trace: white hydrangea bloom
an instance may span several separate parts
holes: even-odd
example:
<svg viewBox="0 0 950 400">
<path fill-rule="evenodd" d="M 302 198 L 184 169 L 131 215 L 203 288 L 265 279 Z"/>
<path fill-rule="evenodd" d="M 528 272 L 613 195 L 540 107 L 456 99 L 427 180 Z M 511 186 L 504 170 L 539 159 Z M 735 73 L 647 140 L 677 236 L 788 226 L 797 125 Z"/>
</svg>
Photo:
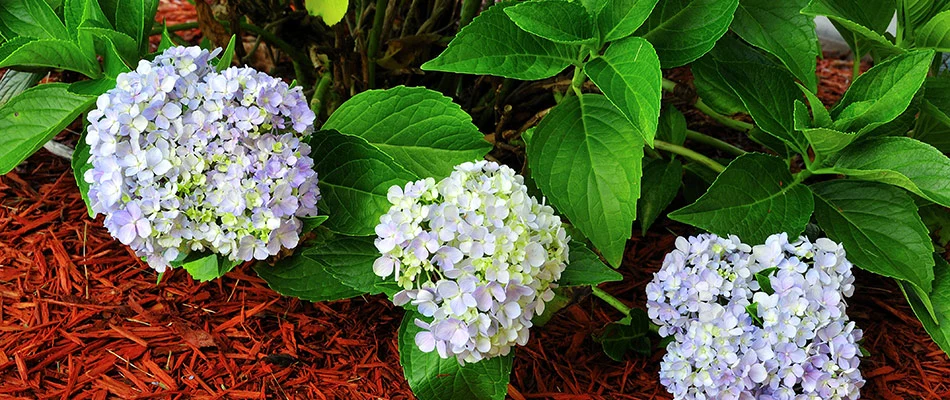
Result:
<svg viewBox="0 0 950 400">
<path fill-rule="evenodd" d="M 437 351 L 442 358 L 454 356 L 463 364 L 509 353 L 512 346 L 526 344 L 533 317 L 544 311 L 545 303 L 554 297 L 553 289 L 568 261 L 568 237 L 553 209 L 529 196 L 522 177 L 509 167 L 486 161 L 460 164 L 451 175 L 437 183 L 431 178 L 389 188 L 388 199 L 393 205 L 376 228 L 376 245 L 381 254 L 374 264 L 374 271 L 379 277 L 395 279 L 404 290 L 396 294 L 394 301 L 397 305 L 411 304 L 432 322 L 414 321 L 423 330 L 415 338 L 416 344 L 425 352 Z"/>
</svg>

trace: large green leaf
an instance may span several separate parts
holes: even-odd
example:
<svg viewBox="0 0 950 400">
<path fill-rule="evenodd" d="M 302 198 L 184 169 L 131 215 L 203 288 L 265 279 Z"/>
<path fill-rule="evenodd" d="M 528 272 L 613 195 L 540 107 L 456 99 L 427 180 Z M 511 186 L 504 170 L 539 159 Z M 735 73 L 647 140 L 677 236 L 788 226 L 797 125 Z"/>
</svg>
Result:
<svg viewBox="0 0 950 400">
<path fill-rule="evenodd" d="M 338 300 L 358 296 L 364 293 L 341 283 L 332 275 L 328 273 L 325 264 L 299 254 L 282 259 L 272 266 L 265 263 L 256 263 L 253 268 L 261 278 L 265 280 L 270 288 L 284 296 L 288 296 L 314 302 Z"/>
<path fill-rule="evenodd" d="M 936 319 L 929 313 L 925 303 L 928 299 L 922 299 L 920 294 L 916 292 L 911 288 L 907 288 L 903 282 L 901 287 L 912 308 L 927 332 L 944 352 L 950 355 L 950 264 L 938 255 L 934 254 L 935 263 L 933 289 L 929 296 Z"/>
<path fill-rule="evenodd" d="M 38 39 L 51 39 L 70 40 L 65 26 L 48 3 L 42 0 L 10 0 L 8 1 L 0 1 L 0 35 L 10 39 L 17 36 Z"/>
<path fill-rule="evenodd" d="M 799 80 L 812 92 L 817 91 L 816 60 L 819 54 L 814 22 L 811 18 L 800 13 L 801 9 L 807 4 L 808 0 L 786 0 L 782 1 L 766 0 L 740 0 L 731 28 L 742 38 L 753 45 L 775 55 L 788 69 Z"/>
<path fill-rule="evenodd" d="M 669 214 L 669 218 L 701 228 L 721 236 L 735 234 L 747 243 L 762 243 L 772 234 L 786 232 L 791 237 L 795 237 L 803 231 L 810 218 L 814 208 L 813 198 L 807 187 L 794 180 L 784 161 L 780 158 L 759 153 L 748 153 L 733 160 L 714 182 L 707 192 L 694 203 Z"/>
<path fill-rule="evenodd" d="M 595 29 L 593 19 L 584 6 L 579 3 L 562 0 L 538 0 L 519 3 L 511 7 L 506 8 L 505 12 L 514 23 L 523 30 L 546 39 L 559 43 L 579 43 L 591 40 L 595 35 Z"/>
<path fill-rule="evenodd" d="M 556 283 L 560 286 L 577 286 L 596 285 L 604 282 L 621 281 L 623 276 L 603 263 L 600 258 L 580 241 L 574 240 L 570 242 L 569 256 L 570 261 L 565 269 L 562 273 L 560 278 Z"/>
<path fill-rule="evenodd" d="M 594 58 L 585 65 L 585 72 L 611 102 L 625 115 L 648 145 L 652 147 L 657 128 L 660 111 L 660 101 L 662 94 L 662 77 L 659 61 L 651 44 L 643 38 L 629 37 L 610 45 L 602 57 Z"/>
<path fill-rule="evenodd" d="M 102 75 L 94 54 L 83 51 L 78 45 L 73 42 L 57 39 L 38 39 L 18 38 L 6 42 L 0 45 L 0 69 L 9 67 L 29 70 L 53 68 L 65 69 L 75 71 L 90 77 L 97 77 Z"/>
<path fill-rule="evenodd" d="M 893 57 L 873 67 L 856 79 L 830 114 L 836 119 L 833 128 L 840 131 L 863 134 L 896 118 L 905 111 L 924 82 L 934 55 L 932 50 L 916 51 Z"/>
<path fill-rule="evenodd" d="M 878 274 L 907 281 L 926 292 L 930 292 L 933 278 L 933 247 L 926 228 L 917 213 L 917 208 L 912 198 L 901 189 L 883 184 L 850 180 L 833 180 L 810 185 L 815 197 L 815 213 L 819 226 L 834 240 L 843 244 L 850 260 L 858 267 Z"/>
<path fill-rule="evenodd" d="M 422 331 L 413 321 L 424 318 L 420 313 L 407 310 L 400 327 L 398 336 L 399 358 L 405 376 L 414 395 L 420 400 L 464 399 L 469 400 L 501 400 L 505 398 L 513 361 L 513 353 L 506 356 L 500 356 L 461 366 L 455 358 L 442 359 L 436 351 L 426 353 L 421 351 L 415 343 L 415 335 Z"/>
<path fill-rule="evenodd" d="M 642 232 L 644 236 L 651 225 L 675 198 L 683 181 L 682 171 L 682 164 L 677 160 L 644 159 L 642 186 L 642 197 L 638 203 L 639 216 Z"/>
<path fill-rule="evenodd" d="M 45 74 L 37 72 L 25 72 L 13 70 L 6 70 L 0 80 L 0 106 L 1 106 L 22 92 L 38 83 Z"/>
<path fill-rule="evenodd" d="M 866 53 L 873 48 L 888 54 L 897 54 L 902 51 L 883 35 L 895 12 L 896 8 L 896 0 L 877 0 L 873 1 L 853 0 L 812 0 L 801 12 L 807 15 L 816 16 L 820 15 L 828 17 L 835 25 L 849 46 L 853 49 L 857 46 L 861 55 Z"/>
<path fill-rule="evenodd" d="M 528 162 L 534 178 L 541 190 L 564 215 L 591 240 L 612 266 L 620 265 L 626 242 L 631 234 L 632 222 L 636 216 L 636 204 L 640 194 L 641 162 L 643 154 L 643 142 L 633 126 L 620 111 L 603 96 L 591 94 L 566 98 L 541 121 L 528 144 L 527 151 Z"/>
<path fill-rule="evenodd" d="M 660 59 L 663 68 L 671 68 L 684 65 L 697 59 L 713 48 L 715 44 L 727 31 L 733 19 L 739 0 L 660 0 L 640 31 L 642 36 L 652 43 Z"/>
<path fill-rule="evenodd" d="M 344 103 L 330 116 L 323 128 L 337 130 L 345 134 L 360 136 L 393 158 L 400 164 L 419 177 L 433 177 L 437 179 L 449 175 L 455 166 L 463 162 L 481 159 L 492 147 L 474 125 L 470 116 L 448 98 L 437 92 L 420 87 L 409 87 L 399 86 L 391 89 L 367 91 L 359 94 Z"/>
<path fill-rule="evenodd" d="M 145 48 L 141 45 L 148 41 L 148 35 L 151 29 L 155 12 L 155 7 L 157 7 L 157 0 L 101 0 L 100 3 L 103 12 L 116 29 L 118 31 L 132 37 L 139 46 L 140 51 L 144 52 Z"/>
<path fill-rule="evenodd" d="M 394 185 L 402 185 L 418 177 L 398 164 L 389 156 L 360 137 L 342 134 L 332 130 L 322 130 L 314 134 L 310 141 L 312 148 L 312 154 L 334 156 L 318 157 L 314 169 L 318 172 L 322 199 L 319 204 L 321 213 L 333 216 L 322 225 L 335 232 L 350 235 L 365 236 L 372 235 L 381 215 L 387 212 L 392 204 L 386 199 L 389 188 Z"/>
<path fill-rule="evenodd" d="M 930 21 L 916 31 L 916 43 L 919 48 L 931 48 L 941 52 L 950 52 L 950 10 L 935 15 Z"/>
<path fill-rule="evenodd" d="M 832 168 L 836 172 L 860 179 L 876 181 L 902 187 L 923 197 L 950 208 L 950 159 L 935 148 L 916 139 L 905 137 L 882 137 L 859 142 L 842 152 Z"/>
<path fill-rule="evenodd" d="M 538 80 L 556 75 L 579 58 L 579 46 L 555 43 L 524 31 L 515 24 L 505 13 L 505 9 L 517 3 L 507 2 L 497 4 L 484 11 L 460 31 L 440 55 L 422 65 L 422 69 L 426 70 L 474 74 L 486 74 L 524 80 Z"/>
<path fill-rule="evenodd" d="M 735 93 L 730 86 L 720 74 L 718 68 L 718 63 L 712 55 L 708 54 L 690 64 L 690 69 L 693 74 L 696 91 L 703 102 L 715 111 L 727 115 L 731 115 L 748 112 L 745 107 L 742 101 Z"/>
<path fill-rule="evenodd" d="M 796 131 L 794 125 L 794 102 L 802 97 L 791 75 L 780 69 L 755 63 L 739 62 L 729 62 L 718 64 L 719 73 L 731 87 L 742 102 L 760 129 L 782 141 L 792 149 L 802 153 L 807 147 L 807 141 L 802 134 Z"/>
<path fill-rule="evenodd" d="M 69 92 L 67 83 L 52 83 L 34 87 L 23 92 L 0 107 L 0 143 L 0 174 L 5 174 L 37 150 L 76 119 L 80 114 L 88 109 L 95 101 L 95 97 L 79 95 Z"/>
<path fill-rule="evenodd" d="M 603 7 L 597 16 L 597 24 L 602 40 L 608 42 L 624 38 L 634 33 L 644 22 L 649 17 L 659 0 L 609 0 Z"/>
<path fill-rule="evenodd" d="M 110 43 L 115 47 L 117 53 L 122 56 L 125 63 L 130 65 L 135 66 L 140 58 L 137 48 L 137 44 L 133 38 L 124 33 L 108 28 L 103 28 L 83 25 L 79 27 L 78 32 L 79 36 L 89 35 L 95 44 L 96 53 L 105 54 Z"/>
<path fill-rule="evenodd" d="M 319 241 L 305 250 L 302 255 L 318 261 L 325 266 L 327 272 L 332 275 L 343 284 L 359 292 L 373 294 L 384 293 L 391 295 L 401 290 L 393 279 L 386 280 L 377 276 L 373 271 L 373 263 L 381 255 L 374 245 L 374 237 L 355 237 L 338 235 L 323 241 Z"/>
</svg>

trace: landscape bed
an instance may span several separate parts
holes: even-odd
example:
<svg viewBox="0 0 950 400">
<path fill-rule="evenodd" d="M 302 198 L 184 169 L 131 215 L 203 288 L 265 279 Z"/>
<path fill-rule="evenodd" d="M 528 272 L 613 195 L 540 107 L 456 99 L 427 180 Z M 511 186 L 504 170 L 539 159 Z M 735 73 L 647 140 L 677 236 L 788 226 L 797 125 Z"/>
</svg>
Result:
<svg viewBox="0 0 950 400">
<path fill-rule="evenodd" d="M 703 187 L 689 192 L 689 179 L 685 190 L 660 203 L 641 233 L 638 221 L 632 238 L 617 241 L 616 236 L 587 230 L 584 226 L 569 226 L 569 233 L 584 251 L 580 254 L 571 243 L 573 256 L 581 254 L 584 267 L 605 277 L 611 271 L 601 261 L 617 269 L 618 275 L 561 290 L 549 308 L 558 311 L 544 324 L 532 328 L 527 344 L 515 346 L 509 381 L 479 381 L 492 373 L 478 377 L 474 385 L 451 392 L 432 384 L 447 375 L 406 375 L 400 361 L 411 350 L 414 357 L 438 356 L 424 349 L 418 336 L 400 346 L 400 337 L 411 323 L 405 321 L 401 307 L 394 307 L 391 295 L 397 291 L 383 281 L 366 287 L 362 278 L 355 284 L 343 279 L 342 294 L 299 291 L 285 277 L 267 271 L 296 271 L 301 255 L 289 257 L 290 252 L 284 249 L 274 262 L 225 262 L 225 258 L 214 256 L 213 271 L 197 269 L 194 258 L 165 256 L 175 266 L 158 275 L 143 258 L 114 238 L 104 226 L 102 217 L 89 218 L 85 199 L 87 184 L 80 193 L 69 161 L 41 149 L 0 178 L 0 393 L 16 397 L 121 398 L 201 396 L 210 398 L 439 398 L 439 396 L 464 396 L 489 398 L 672 398 L 659 377 L 667 342 L 647 330 L 646 318 L 643 325 L 626 323 L 633 330 L 624 332 L 616 323 L 621 318 L 642 315 L 648 302 L 646 288 L 664 262 L 664 255 L 677 248 L 676 238 L 696 235 L 698 229 L 663 217 L 662 211 L 670 203 L 670 210 L 688 205 L 703 193 Z M 860 374 L 866 382 L 861 390 L 865 398 L 944 398 L 950 396 L 950 360 L 938 344 L 948 340 L 930 337 L 941 329 L 931 322 L 929 334 L 917 317 L 927 318 L 923 306 L 912 310 L 905 297 L 919 279 L 913 272 L 900 285 L 895 280 L 854 267 L 855 295 L 847 300 L 847 315 L 863 331 L 864 339 L 858 343 L 864 354 L 860 361 Z M 744 155 L 747 152 L 785 151 L 796 179 L 792 186 L 812 176 L 859 176 L 860 168 L 853 163 L 849 171 L 847 161 L 825 170 L 808 164 L 847 145 L 831 144 L 837 149 L 828 151 L 828 143 L 813 141 L 805 145 L 803 156 L 793 156 L 797 138 L 775 134 L 782 112 L 773 115 L 756 108 L 749 96 L 738 89 L 735 98 L 753 115 L 734 119 L 710 111 L 709 105 L 695 107 L 695 88 L 702 86 L 699 96 L 709 101 L 709 76 L 702 77 L 707 83 L 695 83 L 689 67 L 666 68 L 670 54 L 657 50 L 663 63 L 663 123 L 669 124 L 663 139 L 668 141 L 671 106 L 685 115 L 686 146 L 712 158 L 696 157 L 674 143 L 657 141 L 656 150 L 645 147 L 648 157 L 657 150 L 689 160 L 693 185 L 704 175 L 695 171 L 705 167 L 721 171 L 735 156 L 767 164 L 772 158 L 767 156 Z M 514 91 L 524 103 L 503 103 L 500 95 L 493 107 L 470 108 L 476 102 L 459 100 L 463 110 L 471 112 L 477 126 L 488 133 L 494 148 L 486 157 L 517 167 L 547 157 L 532 148 L 538 135 L 550 135 L 551 121 L 564 121 L 563 116 L 549 113 L 557 103 L 618 100 L 619 96 L 593 64 L 620 53 L 606 53 L 602 57 L 591 52 L 591 58 L 574 65 L 593 80 L 584 83 L 584 76 L 565 74 Z M 273 58 L 269 71 L 286 77 L 295 76 L 303 82 L 308 97 L 312 94 L 320 99 L 309 103 L 316 112 L 316 126 L 333 127 L 344 132 L 318 131 L 338 143 L 346 143 L 363 109 L 355 101 L 348 107 L 344 99 L 374 85 L 374 81 L 386 82 L 382 86 L 419 83 L 401 75 L 419 60 L 400 60 L 405 66 L 391 66 L 372 53 L 370 63 L 382 68 L 361 77 L 350 76 L 321 90 L 323 77 L 301 72 L 299 58 L 288 68 L 287 59 Z M 818 60 L 811 106 L 834 107 L 852 86 L 852 62 L 828 55 Z M 187 2 L 163 1 L 157 5 L 156 21 L 164 21 L 178 36 L 173 39 L 191 44 L 203 42 L 200 30 L 194 29 L 206 23 Z M 305 254 L 332 254 L 320 247 L 323 240 L 363 240 L 358 237 L 372 232 L 369 226 L 352 221 L 361 219 L 357 211 L 350 219 L 333 220 L 340 203 L 331 203 L 329 224 L 320 228 Z M 929 202 L 944 204 L 950 184 L 892 179 L 883 181 L 908 189 L 923 208 L 947 214 L 947 209 Z M 417 162 L 399 153 L 389 153 L 409 171 L 403 176 L 423 177 L 426 172 L 438 177 L 447 175 L 445 167 L 465 158 L 456 153 L 444 161 Z M 735 35 L 722 39 L 719 46 L 705 58 L 703 72 L 709 75 L 709 64 L 738 62 L 729 58 Z M 471 90 L 509 94 L 511 79 L 477 78 Z M 371 92 L 377 102 L 390 101 L 390 96 L 417 96 L 432 102 L 430 95 L 408 87 Z M 77 133 L 85 129 L 84 124 L 72 123 L 53 140 L 74 149 L 83 145 Z M 577 193 L 559 192 L 551 183 L 537 183 L 555 207 L 570 207 L 567 202 Z M 946 256 L 946 224 L 941 227 L 939 217 L 926 220 L 936 241 L 937 254 Z M 680 210 L 672 218 L 723 234 L 723 226 L 712 219 L 691 219 Z M 147 51 L 170 46 L 172 36 L 156 28 Z M 426 80 L 431 87 L 460 86 L 459 75 L 448 75 L 440 81 Z M 77 80 L 74 72 L 47 74 L 42 83 Z M 345 73 L 353 62 L 344 54 L 332 53 L 344 66 L 330 67 L 330 61 L 323 68 Z M 807 131 L 810 135 L 831 125 L 801 127 L 797 104 L 795 109 L 795 127 L 792 132 Z M 648 124 L 649 106 L 625 117 L 635 124 Z M 912 107 L 942 107 L 941 97 L 915 99 Z M 298 214 L 307 230 L 324 223 L 324 208 L 319 219 Z M 737 228 L 741 237 L 765 238 L 759 227 Z M 312 142 L 317 169 L 327 168 L 320 151 L 325 144 Z M 479 66 L 447 67 L 433 62 L 427 69 L 468 68 L 473 72 L 493 74 Z M 234 38 L 228 32 L 216 34 L 221 38 L 231 37 L 231 43 L 220 57 L 234 57 Z M 770 223 L 766 228 L 796 229 L 796 221 Z M 714 108 L 729 109 L 729 95 L 715 98 Z M 500 74 L 522 75 L 515 78 L 536 79 L 537 72 L 515 71 Z M 947 311 L 935 288 L 933 294 L 937 314 Z M 826 196 L 835 191 L 818 189 L 835 185 L 814 181 L 812 187 Z M 856 122 L 843 122 L 835 127 L 865 132 Z M 947 277 L 937 259 L 935 287 Z M 924 51 L 900 50 L 908 53 L 901 60 L 924 57 Z M 771 132 L 743 133 L 758 122 Z M 551 34 L 542 27 L 521 25 L 534 34 Z M 818 112 L 812 118 L 804 107 L 806 124 L 820 124 Z M 532 174 L 526 173 L 529 193 L 537 196 Z M 457 152 L 477 154 L 487 143 L 470 145 L 475 147 Z M 457 111 L 465 115 L 455 106 L 438 105 L 447 115 Z M 861 267 L 853 257 L 853 247 L 841 237 L 850 259 Z M 481 21 L 506 15 L 499 7 Z M 618 49 L 640 39 L 635 37 L 617 41 Z M 433 41 L 427 42 L 436 49 L 426 56 L 435 57 L 442 48 Z M 455 362 L 453 355 L 438 362 L 441 368 Z M 585 248 L 592 244 L 610 251 L 594 253 Z M 878 51 L 899 51 L 878 43 L 872 45 Z M 388 148 L 366 135 L 370 147 Z M 390 294 L 363 294 L 344 300 L 326 301 L 365 292 Z M 266 36 L 242 21 L 243 30 Z M 829 213 L 817 221 L 827 231 Z M 268 37 L 268 43 L 278 49 L 280 38 Z M 900 268 L 877 273 L 903 274 L 908 271 Z M 810 236 L 817 233 L 817 224 L 804 228 Z M 927 298 L 927 291 L 921 288 L 913 299 Z M 880 63 L 877 59 L 860 70 L 866 72 Z M 388 276 L 384 268 L 365 273 Z M 255 37 L 245 38 L 247 45 L 256 48 Z M 342 111 L 326 122 L 333 107 Z M 820 14 L 817 0 L 808 6 Z M 421 316 L 413 308 L 405 318 Z M 817 156 L 809 146 L 823 146 Z M 532 0 L 539 4 L 558 3 L 550 0 Z M 753 322 L 759 324 L 755 311 L 749 311 Z M 855 185 L 856 179 L 835 179 Z M 618 348 L 608 349 L 608 343 L 621 343 Z M 361 89 L 346 86 L 347 78 Z M 108 75 L 110 53 L 104 58 Z M 592 255 L 598 267 L 588 267 Z M 230 26 L 227 21 L 219 22 L 218 28 Z M 419 345 L 426 353 L 406 346 Z M 373 20 L 356 20 L 376 26 Z M 505 11 L 514 20 L 519 14 Z M 834 118 L 845 118 L 839 109 Z M 797 79 L 802 71 L 791 69 Z M 607 98 L 596 94 L 603 88 Z M 737 37 L 754 42 L 742 33 Z M 341 279 L 339 275 L 327 274 L 332 279 Z M 99 90 L 91 86 L 77 90 Z M 679 66 L 692 60 L 678 60 Z M 313 236 L 301 236 L 302 243 Z M 220 70 L 231 63 L 218 64 Z M 761 135 L 772 135 L 772 142 Z"/>
</svg>

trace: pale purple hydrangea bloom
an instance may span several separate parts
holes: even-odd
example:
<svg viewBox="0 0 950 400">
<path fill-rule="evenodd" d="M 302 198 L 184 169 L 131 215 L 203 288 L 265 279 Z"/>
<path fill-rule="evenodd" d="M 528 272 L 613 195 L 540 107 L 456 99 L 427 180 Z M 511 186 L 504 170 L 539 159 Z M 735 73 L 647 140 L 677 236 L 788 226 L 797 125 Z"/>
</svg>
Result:
<svg viewBox="0 0 950 400">
<path fill-rule="evenodd" d="M 570 240 L 552 208 L 529 196 L 522 177 L 509 167 L 486 161 L 458 165 L 451 175 L 437 183 L 431 178 L 389 188 L 388 199 L 393 205 L 376 228 L 376 245 L 381 254 L 374 264 L 374 272 L 379 276 L 396 280 L 404 289 L 395 295 L 393 303 L 400 305 L 411 304 L 431 322 L 415 319 L 415 324 L 424 329 L 415 336 L 415 343 L 424 352 L 436 351 L 443 358 L 454 356 L 463 364 L 508 354 L 513 345 L 526 345 L 533 317 L 544 311 L 545 303 L 554 297 L 553 290 L 568 261 L 568 244 Z"/>
<path fill-rule="evenodd" d="M 676 240 L 676 249 L 667 255 L 661 269 L 647 287 L 649 317 L 660 326 L 660 335 L 673 337 L 661 364 L 660 381 L 678 399 L 858 399 L 864 381 L 858 368 L 862 333 L 847 316 L 845 299 L 854 293 L 854 277 L 842 246 L 824 237 L 813 243 L 804 237 L 790 243 L 785 233 L 770 236 L 764 245 L 749 247 L 734 236 L 724 238 L 709 234 Z M 772 294 L 761 288 L 756 273 L 768 274 Z M 762 323 L 755 323 L 747 308 L 751 304 Z"/>
<path fill-rule="evenodd" d="M 300 88 L 290 88 L 286 83 L 250 68 L 230 68 L 217 73 L 211 60 L 221 49 L 211 52 L 195 47 L 172 47 L 151 61 L 141 60 L 135 71 L 118 75 L 116 87 L 97 98 L 97 109 L 89 112 L 86 142 L 91 146 L 90 169 L 85 174 L 92 211 L 105 214 L 104 224 L 114 236 L 131 247 L 156 270 L 164 271 L 171 262 L 192 251 L 206 250 L 226 256 L 233 261 L 260 259 L 297 245 L 302 224 L 297 217 L 316 216 L 319 193 L 309 146 L 300 139 L 311 132 L 315 116 L 309 108 Z"/>
</svg>

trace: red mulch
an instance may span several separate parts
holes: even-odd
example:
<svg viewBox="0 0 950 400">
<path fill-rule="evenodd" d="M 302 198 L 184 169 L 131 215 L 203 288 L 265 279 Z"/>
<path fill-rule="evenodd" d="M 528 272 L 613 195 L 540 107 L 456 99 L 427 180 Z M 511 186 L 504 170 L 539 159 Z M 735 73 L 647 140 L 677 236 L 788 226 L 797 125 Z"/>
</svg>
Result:
<svg viewBox="0 0 950 400">
<path fill-rule="evenodd" d="M 315 304 L 277 296 L 244 265 L 216 282 L 198 283 L 181 270 L 172 270 L 156 285 L 157 275 L 109 235 L 98 220 L 89 219 L 67 163 L 42 150 L 10 174 L 0 177 L 0 386 L 0 398 L 149 398 L 412 399 L 398 362 L 396 335 L 402 312 L 380 296 Z M 629 355 L 623 364 L 607 358 L 590 336 L 620 315 L 590 296 L 562 310 L 549 324 L 533 331 L 529 345 L 518 349 L 509 393 L 512 399 L 666 399 L 670 396 L 658 382 L 657 371 L 662 349 L 649 357 Z M 858 270 L 857 289 L 848 312 L 865 332 L 865 346 L 872 354 L 861 362 L 866 379 L 865 399 L 950 398 L 950 360 L 929 338 L 892 281 Z M 605 289 L 631 305 L 642 308 L 645 301 L 644 286 L 673 244 L 673 234 L 690 234 L 693 229 L 665 221 L 645 237 L 633 237 L 625 261 L 623 282 L 605 285 Z M 819 64 L 822 99 L 830 104 L 842 93 L 850 78 L 850 63 L 823 59 Z M 182 8 L 191 6 L 182 0 L 162 2 L 161 12 L 173 23 L 192 20 Z M 691 127 L 712 125 L 689 113 Z"/>
</svg>

